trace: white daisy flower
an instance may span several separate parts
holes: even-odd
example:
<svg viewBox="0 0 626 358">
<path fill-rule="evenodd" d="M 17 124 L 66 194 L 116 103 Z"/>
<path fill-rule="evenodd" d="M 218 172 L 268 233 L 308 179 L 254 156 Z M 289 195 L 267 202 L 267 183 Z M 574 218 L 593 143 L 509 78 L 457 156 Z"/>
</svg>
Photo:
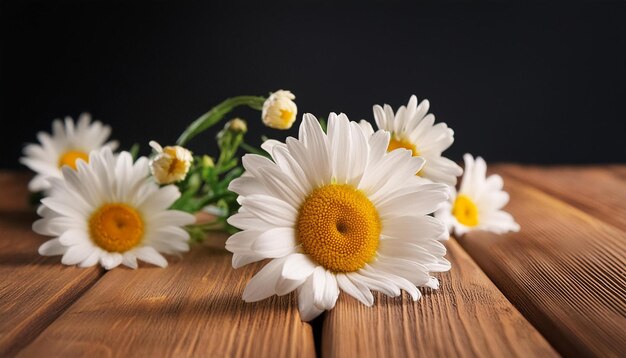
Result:
<svg viewBox="0 0 626 358">
<path fill-rule="evenodd" d="M 177 254 L 188 250 L 189 234 L 181 227 L 195 222 L 195 217 L 187 213 L 168 209 L 181 194 L 175 185 L 160 187 L 148 179 L 148 159 L 142 156 L 133 164 L 131 154 L 125 151 L 114 157 L 109 147 L 90 153 L 89 162 L 79 161 L 76 170 L 66 167 L 62 168 L 63 179 L 51 178 L 51 195 L 43 200 L 38 212 L 43 218 L 33 223 L 33 230 L 39 234 L 55 237 L 39 247 L 39 253 L 46 256 L 63 255 L 62 264 L 84 267 L 93 266 L 99 262 L 105 269 L 111 269 L 121 264 L 137 269 L 137 259 L 162 267 L 167 267 L 167 261 L 160 253 Z"/>
<path fill-rule="evenodd" d="M 150 141 L 149 145 L 153 148 L 156 153 L 150 160 L 150 171 L 155 180 L 158 184 L 171 184 L 185 179 L 193 161 L 193 157 L 191 152 L 185 148 L 180 146 L 167 146 L 163 148 L 160 144 L 155 141 Z"/>
<path fill-rule="evenodd" d="M 454 132 L 444 123 L 434 124 L 435 118 L 433 114 L 427 114 L 429 107 L 429 100 L 424 100 L 418 105 L 417 97 L 412 95 L 406 107 L 402 105 L 395 114 L 390 106 L 385 104 L 384 108 L 378 105 L 373 108 L 375 120 L 378 127 L 391 133 L 391 139 L 389 143 L 389 151 L 399 148 L 409 149 L 415 156 L 423 157 L 426 161 L 424 166 L 418 175 L 429 180 L 450 185 L 456 185 L 457 177 L 462 174 L 462 170 L 454 161 L 442 156 L 442 152 L 451 146 L 454 140 Z M 372 126 L 367 121 L 361 120 L 360 125 L 367 136 L 374 133 Z"/>
<path fill-rule="evenodd" d="M 464 154 L 465 169 L 458 194 L 452 186 L 450 201 L 446 203 L 435 213 L 435 217 L 439 218 L 447 224 L 449 229 L 459 235 L 474 230 L 483 230 L 501 234 L 510 231 L 519 232 L 520 227 L 509 213 L 501 210 L 509 201 L 509 196 L 503 189 L 503 179 L 498 175 L 492 175 L 486 177 L 487 166 L 483 158 L 479 157 L 475 159 L 469 154 Z"/>
<path fill-rule="evenodd" d="M 278 90 L 270 95 L 263 104 L 262 113 L 262 120 L 266 126 L 277 129 L 290 129 L 295 120 L 297 115 L 297 107 L 294 101 L 295 97 L 296 96 L 289 91 L 283 90 Z"/>
<path fill-rule="evenodd" d="M 233 266 L 237 268 L 249 263 L 269 258 L 273 259 L 251 279 L 243 294 L 243 299 L 249 302 L 261 300 L 275 294 L 284 295 L 294 290 L 298 290 L 298 304 L 302 319 L 311 320 L 325 310 L 333 308 L 341 290 L 370 307 L 373 303 L 372 289 L 396 297 L 405 289 L 416 301 L 421 295 L 416 286 L 438 287 L 438 281 L 428 273 L 449 270 L 450 264 L 443 257 L 447 250 L 438 240 L 447 237 L 447 231 L 442 221 L 428 215 L 447 199 L 447 186 L 421 180 L 415 175 L 422 167 L 425 159 L 412 156 L 410 151 L 401 149 L 387 153 L 389 133 L 381 130 L 367 139 L 356 122 L 350 122 L 346 116 L 330 114 L 328 124 L 328 134 L 324 133 L 317 120 L 312 114 L 305 114 L 299 133 L 299 139 L 287 138 L 286 144 L 274 140 L 266 141 L 263 146 L 273 159 L 251 154 L 243 156 L 244 175 L 232 182 L 229 188 L 240 195 L 241 209 L 227 221 L 242 230 L 227 239 L 226 248 L 233 253 Z"/>
<path fill-rule="evenodd" d="M 92 150 L 97 150 L 103 147 L 108 147 L 115 151 L 118 145 L 117 141 L 106 142 L 111 132 L 111 128 L 107 125 L 103 125 L 100 121 L 91 122 L 91 116 L 86 113 L 80 115 L 76 125 L 71 117 L 66 117 L 64 123 L 59 119 L 53 121 L 52 130 L 52 136 L 44 132 L 39 132 L 37 136 L 40 144 L 28 144 L 23 151 L 25 156 L 20 159 L 21 163 L 33 170 L 36 174 L 29 184 L 29 189 L 34 192 L 46 190 L 50 187 L 47 178 L 62 178 L 61 169 L 64 165 L 76 170 L 76 164 L 79 159 L 87 161 Z"/>
</svg>

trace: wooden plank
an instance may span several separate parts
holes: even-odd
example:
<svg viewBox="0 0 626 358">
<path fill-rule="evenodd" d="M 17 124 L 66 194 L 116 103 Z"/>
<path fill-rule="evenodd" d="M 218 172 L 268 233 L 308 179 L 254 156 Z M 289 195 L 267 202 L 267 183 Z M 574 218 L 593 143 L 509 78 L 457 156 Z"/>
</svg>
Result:
<svg viewBox="0 0 626 358">
<path fill-rule="evenodd" d="M 97 268 L 89 269 L 80 269 L 61 265 L 58 257 L 41 257 L 36 250 L 47 239 L 34 233 L 31 229 L 31 224 L 38 218 L 33 209 L 28 206 L 26 184 L 29 177 L 26 173 L 0 172 L 0 352 L 0 356 L 12 356 L 32 340 L 68 306 L 74 301 L 100 277 L 103 271 Z"/>
<path fill-rule="evenodd" d="M 496 170 L 514 177 L 562 200 L 599 219 L 626 231 L 626 181 L 606 166 L 595 165 L 591 166 L 558 166 L 552 167 L 538 166 L 500 165 Z"/>
<path fill-rule="evenodd" d="M 551 343 L 562 354 L 574 356 L 621 356 L 626 350 L 626 281 L 625 273 L 626 261 L 626 234 L 619 230 L 567 204 L 505 174 L 505 187 L 512 199 L 506 208 L 521 225 L 521 232 L 502 235 L 480 232 L 470 233 L 459 239 L 460 243 L 507 297 Z"/>
<path fill-rule="evenodd" d="M 280 356 L 313 357 L 315 353 L 312 330 L 309 324 L 301 322 L 293 295 L 273 298 L 257 303 L 245 303 L 240 297 L 249 278 L 263 265 L 257 264 L 233 271 L 231 265 L 231 254 L 204 246 L 196 246 L 180 261 L 170 262 L 169 268 L 142 267 L 138 270 L 116 269 L 108 273 L 20 354 L 25 357 L 45 356 L 51 352 L 58 356 L 158 356 L 243 357 Z"/>
<path fill-rule="evenodd" d="M 447 243 L 449 251 L 446 257 L 452 262 L 452 270 L 440 276 L 441 286 L 439 290 L 425 289 L 421 300 L 413 302 L 407 294 L 397 298 L 390 298 L 381 294 L 376 294 L 376 304 L 372 307 L 366 307 L 345 294 L 341 294 L 335 309 L 329 312 L 324 323 L 322 343 L 324 355 L 330 357 L 433 357 L 456 357 L 483 356 L 502 357 L 517 356 L 521 357 L 532 356 L 548 357 L 557 355 L 548 343 L 512 305 L 492 283 L 458 244 L 453 239 Z"/>
<path fill-rule="evenodd" d="M 612 164 L 607 166 L 609 170 L 610 170 L 623 179 L 626 180 L 626 164 Z"/>
</svg>

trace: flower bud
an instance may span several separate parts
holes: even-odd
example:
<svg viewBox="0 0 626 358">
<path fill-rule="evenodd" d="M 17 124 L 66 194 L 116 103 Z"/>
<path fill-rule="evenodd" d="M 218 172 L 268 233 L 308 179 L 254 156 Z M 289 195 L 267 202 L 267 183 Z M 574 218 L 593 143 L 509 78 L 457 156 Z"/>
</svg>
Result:
<svg viewBox="0 0 626 358">
<path fill-rule="evenodd" d="M 209 156 L 208 155 L 204 155 L 202 158 L 202 167 L 207 168 L 211 168 L 215 166 L 213 159 Z"/>
<path fill-rule="evenodd" d="M 262 116 L 263 122 L 266 126 L 277 129 L 289 129 L 295 121 L 297 114 L 297 107 L 294 101 L 295 97 L 290 91 L 278 90 L 270 95 L 264 103 L 262 111 Z"/>
<path fill-rule="evenodd" d="M 224 127 L 228 130 L 237 133 L 246 133 L 247 131 L 247 125 L 246 121 L 240 118 L 235 118 L 226 123 L 228 124 Z"/>
<path fill-rule="evenodd" d="M 190 168 L 193 158 L 193 157 L 190 151 L 180 146 L 167 146 L 163 148 L 156 141 L 152 141 L 148 144 L 154 149 L 156 153 L 150 161 L 150 169 L 153 176 L 158 184 L 169 184 L 184 180 Z"/>
</svg>

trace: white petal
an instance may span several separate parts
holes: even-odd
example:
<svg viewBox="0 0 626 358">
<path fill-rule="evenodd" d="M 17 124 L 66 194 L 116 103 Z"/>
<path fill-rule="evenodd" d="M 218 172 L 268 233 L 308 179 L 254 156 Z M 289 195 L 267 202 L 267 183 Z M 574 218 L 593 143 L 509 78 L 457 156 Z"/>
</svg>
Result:
<svg viewBox="0 0 626 358">
<path fill-rule="evenodd" d="M 38 250 L 39 254 L 43 256 L 51 256 L 62 255 L 67 249 L 67 247 L 61 244 L 58 239 L 52 239 L 47 241 L 40 246 Z"/>
<path fill-rule="evenodd" d="M 286 258 L 279 258 L 271 261 L 267 264 L 250 280 L 243 293 L 243 299 L 247 302 L 254 302 L 262 300 L 275 294 L 276 285 L 281 274 L 282 267 Z"/>
<path fill-rule="evenodd" d="M 89 267 L 93 266 L 97 264 L 100 258 L 101 252 L 101 250 L 97 248 L 93 248 L 92 252 L 81 262 L 79 263 L 79 267 L 86 268 L 84 267 Z"/>
<path fill-rule="evenodd" d="M 78 245 L 83 244 L 90 243 L 88 235 L 85 231 L 79 230 L 68 230 L 63 233 L 59 237 L 59 242 L 66 246 Z"/>
<path fill-rule="evenodd" d="M 145 247 L 140 247 L 133 250 L 133 252 L 137 258 L 145 262 L 150 263 L 156 266 L 163 267 L 167 267 L 168 264 L 166 259 L 159 253 L 153 248 L 148 246 L 143 246 Z M 121 258 L 120 261 L 121 264 Z"/>
<path fill-rule="evenodd" d="M 81 262 L 87 258 L 93 251 L 93 246 L 88 244 L 81 245 L 76 245 L 69 247 L 63 255 L 61 262 L 66 265 L 75 265 Z"/>
<path fill-rule="evenodd" d="M 435 212 L 443 202 L 447 200 L 448 194 L 442 190 L 424 190 L 417 192 L 409 193 L 391 200 L 381 203 L 383 204 L 376 205 L 380 215 L 383 220 L 394 216 L 401 216 L 409 214 L 418 215 L 427 215 Z"/>
<path fill-rule="evenodd" d="M 366 285 L 362 283 L 357 280 L 352 280 L 345 274 L 337 274 L 336 278 L 339 286 L 344 292 L 358 300 L 364 304 L 368 306 L 372 306 L 374 301 L 373 295 Z"/>
<path fill-rule="evenodd" d="M 323 267 L 319 266 L 313 271 L 313 287 L 314 293 L 313 298 L 313 302 L 316 307 L 320 309 L 330 309 L 334 307 L 339 294 L 338 286 L 333 274 L 323 268 Z"/>
<path fill-rule="evenodd" d="M 131 252 L 127 252 L 122 255 L 122 264 L 128 267 L 133 269 L 137 269 L 138 268 L 137 257 Z"/>
<path fill-rule="evenodd" d="M 154 213 L 161 212 L 168 209 L 181 195 L 179 190 L 177 186 L 173 185 L 168 185 L 160 188 L 156 191 L 147 196 L 141 203 L 137 203 L 139 210 L 143 212 L 147 215 Z"/>
<path fill-rule="evenodd" d="M 245 196 L 256 194 L 268 194 L 267 188 L 263 184 L 258 178 L 252 177 L 246 177 L 242 176 L 233 180 L 229 185 L 228 189 L 240 195 Z"/>
<path fill-rule="evenodd" d="M 249 213 L 266 222 L 281 227 L 289 227 L 294 225 L 297 215 L 297 211 L 291 206 L 285 202 L 277 198 L 266 195 L 251 195 L 243 199 L 243 205 Z"/>
<path fill-rule="evenodd" d="M 261 144 L 261 148 L 271 155 L 275 147 L 283 147 L 287 148 L 285 144 L 279 141 L 272 139 L 268 139 Z"/>
<path fill-rule="evenodd" d="M 115 253 L 111 252 L 106 252 L 100 255 L 100 262 L 103 267 L 107 270 L 110 270 L 118 266 L 122 263 L 123 258 L 121 254 L 116 252 Z"/>
<path fill-rule="evenodd" d="M 176 210 L 169 210 L 153 214 L 148 218 L 146 218 L 150 225 L 167 226 L 183 226 L 192 224 L 197 220 L 194 216 L 188 213 Z"/>
<path fill-rule="evenodd" d="M 299 280 L 307 278 L 312 274 L 314 270 L 318 265 L 310 259 L 308 255 L 296 253 L 288 256 L 286 260 L 282 270 L 282 277 L 288 279 L 295 280 Z"/>
<path fill-rule="evenodd" d="M 314 291 L 313 284 L 313 276 L 310 276 L 303 285 L 298 288 L 298 307 L 301 318 L 304 321 L 309 321 L 315 318 L 325 311 L 316 307 L 313 302 Z"/>
<path fill-rule="evenodd" d="M 394 297 L 399 296 L 401 292 L 399 287 L 391 282 L 384 276 L 377 273 L 367 264 L 365 267 L 357 272 L 355 272 L 348 274 L 352 280 L 357 280 L 362 283 L 366 285 L 370 290 L 378 291 L 383 293 L 389 296 Z"/>
<path fill-rule="evenodd" d="M 252 230 L 245 230 L 236 233 L 230 236 L 227 240 L 225 244 L 225 248 L 229 251 L 235 253 L 240 253 L 251 254 L 251 247 L 257 237 L 261 235 L 264 231 Z"/>
<path fill-rule="evenodd" d="M 242 212 L 241 210 L 244 208 L 240 208 L 240 211 L 240 212 L 229 217 L 227 221 L 229 224 L 242 230 L 268 230 L 277 227 L 273 224 L 260 219 L 248 212 Z"/>
<path fill-rule="evenodd" d="M 295 248 L 297 245 L 294 229 L 290 228 L 275 228 L 262 233 L 262 234 L 257 237 L 252 245 L 252 251 L 267 258 L 276 258 L 285 256 L 295 252 Z"/>
<path fill-rule="evenodd" d="M 391 216 L 383 220 L 382 231 L 382 235 L 414 241 L 420 241 L 437 238 L 448 235 L 445 225 L 441 220 L 428 216 Z"/>
<path fill-rule="evenodd" d="M 275 289 L 277 295 L 280 296 L 287 294 L 295 290 L 302 285 L 305 281 L 305 279 L 295 280 L 288 279 L 284 278 L 279 278 Z"/>
<path fill-rule="evenodd" d="M 264 259 L 266 258 L 260 255 L 253 255 L 255 254 L 250 255 L 234 253 L 232 259 L 232 266 L 236 269 L 244 266 L 250 263 L 257 262 Z"/>
</svg>

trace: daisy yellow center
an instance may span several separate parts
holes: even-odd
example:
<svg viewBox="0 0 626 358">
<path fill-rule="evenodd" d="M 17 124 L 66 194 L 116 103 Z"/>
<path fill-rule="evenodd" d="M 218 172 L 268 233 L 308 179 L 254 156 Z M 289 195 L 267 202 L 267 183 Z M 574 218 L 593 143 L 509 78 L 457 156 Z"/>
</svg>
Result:
<svg viewBox="0 0 626 358">
<path fill-rule="evenodd" d="M 112 203 L 101 206 L 89 219 L 89 233 L 92 240 L 99 247 L 109 252 L 126 252 L 139 244 L 144 236 L 144 223 L 137 210 L 125 204 L 119 203 Z"/>
<path fill-rule="evenodd" d="M 390 140 L 387 151 L 390 152 L 396 149 L 401 148 L 407 149 L 413 152 L 413 156 L 419 156 L 420 154 L 413 143 L 406 139 L 401 138 L 399 139 L 392 137 Z"/>
<path fill-rule="evenodd" d="M 360 269 L 374 258 L 378 247 L 381 230 L 381 223 L 377 210 L 370 200 L 360 191 L 349 185 L 340 185 L 330 184 L 314 190 L 305 200 L 299 211 L 296 226 L 296 233 L 297 239 L 305 253 L 325 268 L 334 272 L 352 272 Z"/>
<path fill-rule="evenodd" d="M 464 225 L 469 227 L 473 227 L 479 224 L 478 209 L 474 202 L 466 195 L 459 195 L 456 199 L 452 211 L 452 213 L 460 223 Z"/>
<path fill-rule="evenodd" d="M 58 164 L 59 168 L 64 166 L 68 166 L 75 170 L 77 166 L 76 163 L 78 159 L 82 159 L 87 163 L 89 158 L 87 153 L 77 150 L 68 150 L 60 156 Z"/>
</svg>

